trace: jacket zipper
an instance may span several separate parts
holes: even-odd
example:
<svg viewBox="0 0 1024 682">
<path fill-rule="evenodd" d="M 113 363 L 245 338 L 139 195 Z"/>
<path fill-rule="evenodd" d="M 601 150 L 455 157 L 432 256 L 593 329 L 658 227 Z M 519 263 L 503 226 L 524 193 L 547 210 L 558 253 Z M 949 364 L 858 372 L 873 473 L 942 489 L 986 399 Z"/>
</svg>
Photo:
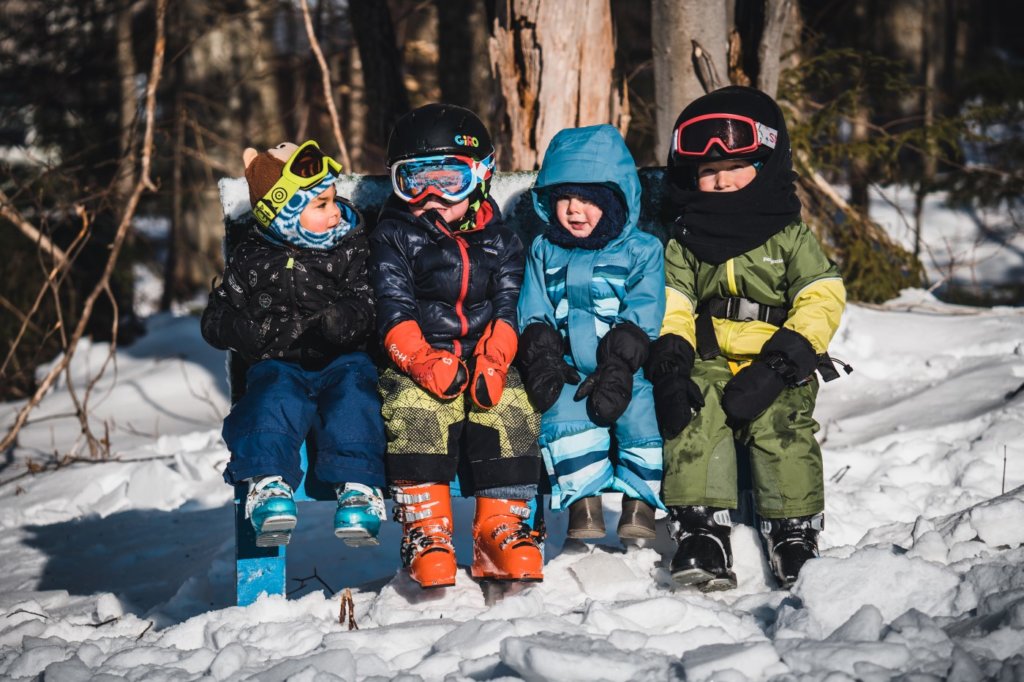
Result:
<svg viewBox="0 0 1024 682">
<path fill-rule="evenodd" d="M 460 292 L 455 306 L 455 310 L 460 323 L 461 336 L 465 336 L 468 331 L 468 321 L 464 314 L 463 306 L 468 290 L 470 267 L 467 244 L 460 236 L 453 235 L 453 238 L 458 246 L 462 262 L 462 272 Z M 455 341 L 457 353 L 458 351 L 459 342 Z"/>
<path fill-rule="evenodd" d="M 444 234 L 453 239 L 458 247 L 462 264 L 462 270 L 459 294 L 455 304 L 455 311 L 460 323 L 460 335 L 464 337 L 468 330 L 468 322 L 463 311 L 463 305 L 468 292 L 469 276 L 469 263 L 468 248 L 463 238 L 451 232 L 446 226 L 439 222 L 435 222 L 436 227 Z M 462 345 L 460 341 L 452 338 L 453 350 L 454 354 L 461 357 Z"/>
<path fill-rule="evenodd" d="M 297 306 L 296 287 L 294 263 L 295 265 L 294 253 L 289 253 L 289 255 L 284 268 L 288 271 L 290 288 L 289 297 L 291 300 L 291 310 L 297 310 Z"/>
</svg>

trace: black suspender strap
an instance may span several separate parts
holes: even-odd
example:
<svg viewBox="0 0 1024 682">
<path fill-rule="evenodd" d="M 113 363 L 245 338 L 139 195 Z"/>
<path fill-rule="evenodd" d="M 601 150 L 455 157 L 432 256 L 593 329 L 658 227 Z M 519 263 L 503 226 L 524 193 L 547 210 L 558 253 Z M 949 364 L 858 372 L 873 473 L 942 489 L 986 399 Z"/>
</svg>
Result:
<svg viewBox="0 0 1024 682">
<path fill-rule="evenodd" d="M 788 315 L 788 307 L 763 304 L 751 299 L 740 297 L 716 297 L 708 300 L 704 303 L 712 316 L 739 321 L 750 321 L 757 320 L 781 327 Z"/>
<path fill-rule="evenodd" d="M 697 351 L 702 360 L 710 360 L 718 356 L 721 352 L 714 329 L 712 320 L 713 315 L 708 309 L 707 303 L 703 302 L 697 308 L 697 314 L 695 323 L 696 331 Z"/>
</svg>

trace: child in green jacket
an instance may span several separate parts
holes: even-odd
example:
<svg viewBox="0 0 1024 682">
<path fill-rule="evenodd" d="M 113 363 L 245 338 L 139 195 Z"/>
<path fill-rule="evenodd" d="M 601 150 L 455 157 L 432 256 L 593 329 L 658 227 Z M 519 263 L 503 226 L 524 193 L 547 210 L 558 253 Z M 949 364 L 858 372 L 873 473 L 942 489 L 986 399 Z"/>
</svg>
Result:
<svg viewBox="0 0 1024 682">
<path fill-rule="evenodd" d="M 675 125 L 666 178 L 666 200 L 676 217 L 665 252 L 667 308 L 660 338 L 654 342 L 645 373 L 653 384 L 660 428 L 665 439 L 663 499 L 670 512 L 677 548 L 670 569 L 677 584 L 698 586 L 702 591 L 735 588 L 730 541 L 730 510 L 737 507 L 736 439 L 749 448 L 755 505 L 773 571 L 783 587 L 792 584 L 805 561 L 817 556 L 817 536 L 823 525 L 824 493 L 821 452 L 814 435 L 819 427 L 812 415 L 818 388 L 815 371 L 839 325 L 847 296 L 839 273 L 801 218 L 787 130 L 782 112 L 770 96 L 751 88 L 728 86 L 697 99 L 682 111 Z"/>
</svg>

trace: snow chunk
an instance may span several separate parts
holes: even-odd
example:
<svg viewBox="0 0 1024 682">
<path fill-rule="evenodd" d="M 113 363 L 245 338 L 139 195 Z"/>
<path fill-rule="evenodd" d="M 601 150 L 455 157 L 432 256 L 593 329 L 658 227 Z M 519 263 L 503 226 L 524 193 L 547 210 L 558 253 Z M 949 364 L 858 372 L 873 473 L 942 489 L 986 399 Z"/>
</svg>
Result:
<svg viewBox="0 0 1024 682">
<path fill-rule="evenodd" d="M 875 604 L 888 622 L 913 607 L 931 615 L 950 615 L 954 614 L 953 603 L 960 580 L 954 572 L 945 567 L 922 559 L 905 556 L 896 556 L 889 550 L 878 548 L 866 548 L 858 551 L 845 560 L 823 557 L 809 562 L 804 566 L 792 591 L 801 601 L 822 629 L 821 635 L 827 635 L 842 625 L 865 604 Z"/>
<path fill-rule="evenodd" d="M 614 599 L 645 592 L 649 581 L 647 576 L 637 575 L 622 558 L 603 552 L 596 552 L 587 555 L 571 566 L 569 571 L 576 579 L 585 594 L 598 599 Z"/>
<path fill-rule="evenodd" d="M 509 638 L 502 642 L 500 655 L 502 662 L 529 682 L 535 680 L 585 681 L 595 680 L 597 670 L 601 680 L 665 679 L 675 663 L 674 658 L 653 654 L 649 651 L 625 652 L 607 642 L 580 636 L 553 636 L 549 633 L 527 637 Z"/>
<path fill-rule="evenodd" d="M 1019 499 L 1002 497 L 994 500 L 989 504 L 980 505 L 971 509 L 969 516 L 971 525 L 977 530 L 979 538 L 988 545 L 995 547 L 1005 546 L 1014 548 L 1024 544 L 1024 523 L 1019 522 L 1024 518 L 1024 501 Z"/>
<path fill-rule="evenodd" d="M 683 655 L 682 664 L 686 680 L 697 682 L 703 680 L 753 680 L 764 679 L 788 672 L 788 668 L 780 659 L 775 649 L 769 642 L 748 644 L 714 644 L 698 648 Z"/>
</svg>

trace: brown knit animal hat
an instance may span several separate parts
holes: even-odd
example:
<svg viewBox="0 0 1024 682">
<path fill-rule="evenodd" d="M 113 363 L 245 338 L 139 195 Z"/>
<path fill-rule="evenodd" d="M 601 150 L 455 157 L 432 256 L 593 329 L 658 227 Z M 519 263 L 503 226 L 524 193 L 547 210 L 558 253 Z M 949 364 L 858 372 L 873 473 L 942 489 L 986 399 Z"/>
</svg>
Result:
<svg viewBox="0 0 1024 682">
<path fill-rule="evenodd" d="M 285 142 L 264 152 L 258 152 L 253 148 L 246 148 L 243 153 L 243 160 L 245 164 L 245 175 L 249 189 L 250 206 L 255 207 L 257 202 L 266 194 L 281 177 L 285 163 L 297 149 L 297 145 L 290 142 Z"/>
</svg>

